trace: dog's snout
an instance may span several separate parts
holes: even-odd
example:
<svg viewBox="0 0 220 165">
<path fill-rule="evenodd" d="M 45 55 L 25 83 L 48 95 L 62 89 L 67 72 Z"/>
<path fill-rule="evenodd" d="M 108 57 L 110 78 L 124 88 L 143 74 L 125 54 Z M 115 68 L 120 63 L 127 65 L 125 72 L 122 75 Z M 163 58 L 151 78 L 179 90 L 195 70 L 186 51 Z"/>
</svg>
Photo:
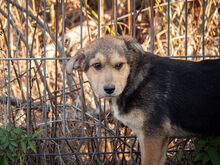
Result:
<svg viewBox="0 0 220 165">
<path fill-rule="evenodd" d="M 108 85 L 104 86 L 104 91 L 108 94 L 112 94 L 115 90 L 115 86 L 113 85 Z"/>
</svg>

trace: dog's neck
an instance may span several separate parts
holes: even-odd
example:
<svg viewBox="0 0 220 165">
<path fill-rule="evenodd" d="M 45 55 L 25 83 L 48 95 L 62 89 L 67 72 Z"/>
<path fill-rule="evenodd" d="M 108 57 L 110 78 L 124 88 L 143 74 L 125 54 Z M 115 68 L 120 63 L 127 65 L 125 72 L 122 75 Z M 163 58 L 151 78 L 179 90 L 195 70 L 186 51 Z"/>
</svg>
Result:
<svg viewBox="0 0 220 165">
<path fill-rule="evenodd" d="M 128 104 L 131 104 L 132 102 L 131 96 L 132 98 L 132 96 L 142 83 L 146 83 L 148 82 L 143 79 L 147 79 L 150 70 L 151 64 L 147 62 L 143 59 L 142 61 L 142 59 L 137 62 L 135 67 L 132 67 L 131 72 L 128 78 L 126 87 L 125 88 L 121 95 L 113 99 L 111 102 L 115 101 L 115 102 L 117 105 L 120 112 L 123 113 L 123 112 L 125 113 L 129 111 L 129 109 L 127 109 Z M 140 64 L 140 63 L 144 63 L 145 64 Z M 135 84 L 134 82 L 135 80 Z"/>
</svg>

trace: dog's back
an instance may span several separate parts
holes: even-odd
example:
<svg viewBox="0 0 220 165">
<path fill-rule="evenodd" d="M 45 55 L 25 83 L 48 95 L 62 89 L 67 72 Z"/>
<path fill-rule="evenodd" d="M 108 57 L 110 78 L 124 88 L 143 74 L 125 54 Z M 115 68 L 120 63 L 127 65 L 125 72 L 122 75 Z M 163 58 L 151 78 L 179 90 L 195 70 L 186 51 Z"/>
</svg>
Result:
<svg viewBox="0 0 220 165">
<path fill-rule="evenodd" d="M 196 133 L 209 134 L 216 134 L 220 135 L 220 130 L 218 127 L 220 124 L 220 64 L 220 60 L 209 60 L 205 61 L 196 63 L 185 63 L 185 65 L 181 66 L 181 69 L 176 71 L 174 76 L 176 84 L 172 88 L 171 96 L 170 98 L 173 105 L 169 105 L 170 111 L 170 117 L 175 123 L 179 123 L 181 127 L 188 130 Z"/>
<path fill-rule="evenodd" d="M 155 79 L 155 83 L 159 83 L 158 87 L 162 89 L 161 93 L 164 93 L 160 96 L 167 97 L 162 99 L 158 99 L 158 110 L 166 109 L 170 118 L 171 122 L 184 130 L 195 133 L 211 135 L 220 135 L 220 130 L 218 127 L 220 124 L 220 60 L 207 60 L 199 62 L 193 62 L 174 60 L 166 59 L 158 57 L 152 57 L 156 59 L 152 61 L 152 73 L 150 78 Z M 161 76 L 153 78 L 154 73 Z"/>
</svg>

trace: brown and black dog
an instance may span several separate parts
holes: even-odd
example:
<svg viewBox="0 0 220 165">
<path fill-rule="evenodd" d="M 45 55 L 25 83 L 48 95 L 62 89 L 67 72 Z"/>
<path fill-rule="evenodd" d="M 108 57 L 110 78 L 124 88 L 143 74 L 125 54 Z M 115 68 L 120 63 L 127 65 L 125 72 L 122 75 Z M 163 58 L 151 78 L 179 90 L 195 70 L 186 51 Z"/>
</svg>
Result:
<svg viewBox="0 0 220 165">
<path fill-rule="evenodd" d="M 73 69 L 80 69 L 85 72 L 89 80 L 94 91 L 98 97 L 109 99 L 115 117 L 120 121 L 132 129 L 136 134 L 139 140 L 141 148 L 142 165 L 153 165 L 164 164 L 166 157 L 168 138 L 173 136 L 178 137 L 200 135 L 207 135 L 216 136 L 220 135 L 220 60 L 207 60 L 199 62 L 193 62 L 160 57 L 144 51 L 141 46 L 134 39 L 127 36 L 123 37 L 116 37 L 106 36 L 93 42 L 87 47 L 78 51 L 73 58 L 68 61 L 66 68 L 68 73 L 71 73 Z"/>
</svg>

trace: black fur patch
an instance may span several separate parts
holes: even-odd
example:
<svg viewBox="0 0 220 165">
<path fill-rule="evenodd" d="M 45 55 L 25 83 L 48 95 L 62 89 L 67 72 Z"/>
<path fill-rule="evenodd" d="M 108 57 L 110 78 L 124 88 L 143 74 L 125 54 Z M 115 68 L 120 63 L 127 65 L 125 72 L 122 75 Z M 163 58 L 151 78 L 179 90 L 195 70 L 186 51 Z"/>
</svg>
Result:
<svg viewBox="0 0 220 165">
<path fill-rule="evenodd" d="M 193 62 L 164 58 L 147 53 L 143 56 L 137 56 L 140 58 L 136 60 L 136 68 L 131 73 L 129 77 L 128 83 L 124 91 L 118 100 L 121 113 L 127 113 L 134 108 L 138 108 L 144 110 L 149 119 L 146 123 L 146 130 L 156 130 L 163 127 L 164 121 L 168 118 L 171 122 L 171 124 L 181 128 L 185 131 L 205 135 L 220 135 L 220 130 L 218 126 L 220 125 L 220 60 L 207 60 L 200 62 Z"/>
</svg>

